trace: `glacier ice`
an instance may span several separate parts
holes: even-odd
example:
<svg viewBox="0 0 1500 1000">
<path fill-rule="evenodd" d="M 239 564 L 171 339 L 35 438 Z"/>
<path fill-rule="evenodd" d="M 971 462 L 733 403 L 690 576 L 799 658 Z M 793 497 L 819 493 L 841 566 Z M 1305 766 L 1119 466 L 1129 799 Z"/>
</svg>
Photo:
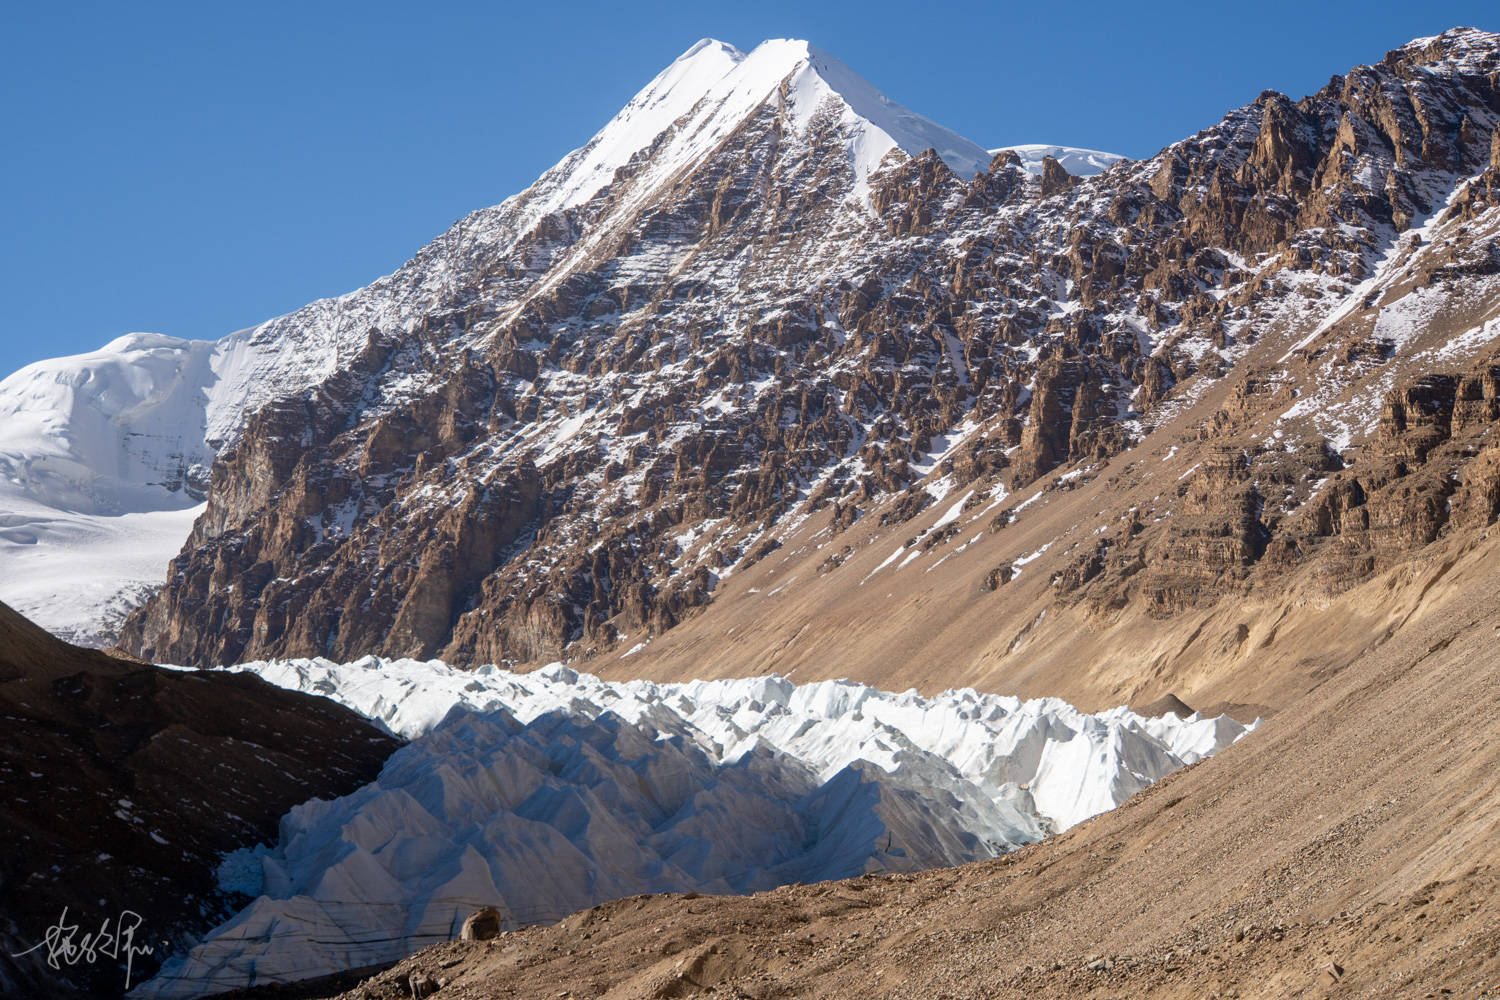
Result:
<svg viewBox="0 0 1500 1000">
<path fill-rule="evenodd" d="M 481 905 L 495 905 L 511 924 L 548 921 L 612 898 L 657 891 L 752 892 L 782 884 L 954 864 L 995 856 L 1101 813 L 1175 769 L 1232 744 L 1250 729 L 1228 718 L 1144 718 L 1124 708 L 1088 715 L 1055 698 L 1028 701 L 963 689 L 928 698 L 839 680 L 797 685 L 779 676 L 684 683 L 608 682 L 557 664 L 523 675 L 488 666 L 469 671 L 429 662 L 367 658 L 346 665 L 314 658 L 237 665 L 277 685 L 334 698 L 411 741 L 391 758 L 377 780 L 341 800 L 305 802 L 283 818 L 278 844 L 230 854 L 220 874 L 227 884 L 259 892 L 250 905 L 136 991 L 139 996 L 172 997 L 303 978 L 389 961 L 455 934 L 465 916 Z"/>
</svg>

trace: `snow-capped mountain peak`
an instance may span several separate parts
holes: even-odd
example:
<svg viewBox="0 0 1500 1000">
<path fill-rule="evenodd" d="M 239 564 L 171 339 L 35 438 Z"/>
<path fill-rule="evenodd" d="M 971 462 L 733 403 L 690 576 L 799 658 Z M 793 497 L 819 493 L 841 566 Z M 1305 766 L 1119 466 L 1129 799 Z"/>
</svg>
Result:
<svg viewBox="0 0 1500 1000">
<path fill-rule="evenodd" d="M 0 596 L 52 629 L 90 643 L 102 637 L 78 617 L 119 591 L 142 594 L 187 533 L 188 513 L 206 488 L 208 466 L 240 437 L 246 417 L 274 399 L 296 397 L 340 373 L 367 352 L 373 366 L 404 350 L 403 373 L 373 399 L 387 407 L 413 395 L 433 374 L 422 362 L 412 333 L 470 277 L 528 241 L 548 274 L 522 272 L 495 296 L 497 312 L 512 313 L 553 289 L 641 216 L 670 199 L 670 190 L 735 144 L 749 125 L 780 137 L 762 150 L 769 163 L 795 147 L 826 165 L 839 204 L 867 202 L 868 178 L 895 148 L 914 156 L 933 146 L 961 176 L 984 169 L 990 157 L 978 146 L 889 100 L 841 62 L 800 40 L 767 40 L 748 53 L 715 39 L 702 39 L 660 72 L 605 127 L 526 190 L 493 208 L 476 211 L 397 272 L 355 293 L 325 300 L 213 341 L 187 341 L 147 333 L 123 336 L 95 353 L 41 362 L 0 382 L 0 498 L 5 516 L 0 547 L 8 559 L 97 550 L 101 536 L 142 537 L 139 525 L 122 526 L 119 517 L 171 515 L 146 548 L 131 543 L 127 569 L 103 574 L 86 602 L 63 612 L 56 595 L 78 589 L 54 573 L 21 573 L 0 585 Z"/>
<path fill-rule="evenodd" d="M 713 38 L 697 42 L 646 85 L 597 135 L 550 170 L 523 195 L 527 222 L 584 203 L 600 192 L 642 151 L 651 149 L 647 180 L 663 180 L 703 157 L 742 125 L 746 118 L 767 103 L 784 100 L 797 129 L 805 129 L 816 113 L 832 100 L 849 132 L 849 154 L 857 175 L 857 190 L 894 147 L 914 156 L 933 147 L 960 177 L 984 171 L 991 157 L 982 147 L 894 102 L 836 58 L 800 39 L 767 39 L 748 53 Z"/>
<path fill-rule="evenodd" d="M 85 513 L 117 513 L 157 509 L 167 499 L 182 492 L 185 482 L 204 487 L 213 454 L 203 443 L 203 386 L 212 379 L 209 366 L 215 344 L 148 333 L 132 333 L 117 338 L 95 352 L 33 363 L 0 382 L 0 475 L 7 487 L 38 501 Z M 179 496 L 176 507 L 190 504 Z"/>
</svg>

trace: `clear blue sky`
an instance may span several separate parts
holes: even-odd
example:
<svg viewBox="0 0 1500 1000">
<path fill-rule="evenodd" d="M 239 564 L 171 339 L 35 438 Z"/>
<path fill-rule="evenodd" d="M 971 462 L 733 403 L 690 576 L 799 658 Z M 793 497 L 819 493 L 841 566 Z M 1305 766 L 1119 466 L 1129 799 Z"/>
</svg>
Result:
<svg viewBox="0 0 1500 1000">
<path fill-rule="evenodd" d="M 805 37 L 843 60 L 895 99 L 989 147 L 1018 142 L 1056 142 L 1143 156 L 1206 125 L 1270 87 L 1301 97 L 1356 63 L 1375 61 L 1405 40 L 1459 24 L 1500 28 L 1500 9 L 1490 2 L 1046 3 L 882 2 L 614 3 L 275 2 L 252 3 L 8 3 L 0 23 L 0 375 L 43 357 L 92 349 L 127 331 L 145 330 L 210 339 L 387 274 L 462 214 L 513 194 L 605 123 L 651 77 L 698 38 L 711 35 L 747 49 L 766 37 Z"/>
</svg>

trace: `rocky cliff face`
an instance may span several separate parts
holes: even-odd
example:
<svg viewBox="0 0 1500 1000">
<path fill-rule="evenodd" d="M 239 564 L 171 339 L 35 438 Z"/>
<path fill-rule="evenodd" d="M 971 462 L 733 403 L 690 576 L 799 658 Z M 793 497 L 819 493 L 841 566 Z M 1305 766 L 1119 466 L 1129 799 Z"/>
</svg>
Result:
<svg viewBox="0 0 1500 1000">
<path fill-rule="evenodd" d="M 394 276 L 323 314 L 283 322 L 360 324 L 336 372 L 312 390 L 260 409 L 215 464 L 205 512 L 161 592 L 128 622 L 124 643 L 159 660 L 201 664 L 279 655 L 440 655 L 456 662 L 525 661 L 598 651 L 668 629 L 713 601 L 725 578 L 767 556 L 813 518 L 832 532 L 818 571 L 831 579 L 868 531 L 899 527 L 950 494 L 995 507 L 1030 484 L 1081 486 L 1109 459 L 1167 434 L 1202 460 L 1146 510 L 1137 502 L 1114 532 L 1047 558 L 1067 600 L 1086 598 L 1102 612 L 1140 602 L 1159 615 L 1248 586 L 1316 552 L 1329 554 L 1329 586 L 1361 577 L 1385 553 L 1432 535 L 1446 518 L 1493 519 L 1492 455 L 1482 446 L 1494 374 L 1449 364 L 1449 380 L 1410 381 L 1435 363 L 1465 361 L 1500 334 L 1494 244 L 1500 188 L 1500 36 L 1461 29 L 1411 44 L 1297 102 L 1273 92 L 1151 158 L 1081 180 L 1050 162 L 1035 176 L 1009 151 L 982 165 L 939 129 L 931 152 L 872 123 L 863 82 L 815 50 L 695 48 L 601 134 L 519 197 L 463 220 Z M 661 105 L 660 129 L 611 161 L 623 121 Z M 1451 462 L 1462 462 L 1481 485 L 1453 487 Z M 1209 398 L 1219 404 L 1183 432 L 1179 425 Z"/>
<path fill-rule="evenodd" d="M 1293 569 L 1312 568 L 1317 582 L 1308 589 L 1319 597 L 1339 593 L 1412 555 L 1447 533 L 1484 530 L 1500 517 L 1500 395 L 1500 354 L 1462 371 L 1417 376 L 1391 390 L 1380 407 L 1378 426 L 1360 451 L 1349 450 L 1347 461 L 1323 441 L 1287 449 L 1250 440 L 1214 445 L 1177 484 L 1174 497 L 1149 527 L 1134 517 L 1117 530 L 1101 534 L 1056 577 L 1053 587 L 1063 600 L 1085 600 L 1098 613 L 1141 601 L 1152 615 L 1166 617 L 1184 608 L 1205 606 L 1225 596 L 1281 586 Z"/>
</svg>

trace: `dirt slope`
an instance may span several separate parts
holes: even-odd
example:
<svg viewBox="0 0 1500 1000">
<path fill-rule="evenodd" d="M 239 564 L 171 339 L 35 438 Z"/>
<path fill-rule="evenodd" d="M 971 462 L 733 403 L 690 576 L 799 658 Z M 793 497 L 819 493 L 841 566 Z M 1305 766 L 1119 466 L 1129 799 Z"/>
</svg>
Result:
<svg viewBox="0 0 1500 1000">
<path fill-rule="evenodd" d="M 1426 564 L 1384 574 L 1354 592 L 1372 606 L 1383 592 L 1420 591 L 1425 597 L 1400 630 L 1368 632 L 1366 653 L 1326 675 L 1248 740 L 1157 785 L 1110 814 L 1002 859 L 959 869 L 786 888 L 747 898 L 642 897 L 608 904 L 551 927 L 512 932 L 494 943 L 439 945 L 344 996 L 403 997 L 413 969 L 448 981 L 441 998 L 584 997 L 1374 997 L 1488 996 L 1500 988 L 1500 722 L 1500 539 L 1484 539 L 1436 553 Z M 1329 613 L 1326 624 L 1337 633 L 1347 625 Z"/>
</svg>

